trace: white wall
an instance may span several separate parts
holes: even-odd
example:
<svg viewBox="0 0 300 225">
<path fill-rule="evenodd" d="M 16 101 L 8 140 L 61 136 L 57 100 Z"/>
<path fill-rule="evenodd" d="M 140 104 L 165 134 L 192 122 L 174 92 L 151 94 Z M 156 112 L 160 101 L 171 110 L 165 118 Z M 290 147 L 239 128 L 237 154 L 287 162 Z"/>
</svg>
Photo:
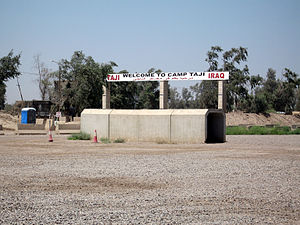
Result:
<svg viewBox="0 0 300 225">
<path fill-rule="evenodd" d="M 94 135 L 94 130 L 96 129 L 99 138 L 103 137 L 111 139 L 122 138 L 128 141 L 135 141 L 139 142 L 146 141 L 160 141 L 176 143 L 204 143 L 207 138 L 207 115 L 211 113 L 216 113 L 221 115 L 224 120 L 217 121 L 220 123 L 225 124 L 225 119 L 224 113 L 220 110 L 196 109 L 168 110 L 113 110 L 91 109 L 85 109 L 81 115 L 81 131 Z M 225 132 L 223 132 L 224 140 L 225 142 Z M 220 131 L 218 130 L 218 135 L 220 135 Z M 217 125 L 215 129 L 219 129 Z M 213 135 L 212 131 L 209 135 Z"/>
</svg>

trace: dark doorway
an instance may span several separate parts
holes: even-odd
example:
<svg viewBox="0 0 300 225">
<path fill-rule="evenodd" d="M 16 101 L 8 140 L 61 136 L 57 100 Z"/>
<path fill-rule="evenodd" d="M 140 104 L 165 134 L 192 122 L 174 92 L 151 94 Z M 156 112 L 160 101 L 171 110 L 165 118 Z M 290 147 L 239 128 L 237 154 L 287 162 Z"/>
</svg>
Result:
<svg viewBox="0 0 300 225">
<path fill-rule="evenodd" d="M 225 116 L 223 112 L 209 112 L 208 116 L 207 117 L 207 134 L 206 143 L 221 143 L 225 142 Z"/>
</svg>

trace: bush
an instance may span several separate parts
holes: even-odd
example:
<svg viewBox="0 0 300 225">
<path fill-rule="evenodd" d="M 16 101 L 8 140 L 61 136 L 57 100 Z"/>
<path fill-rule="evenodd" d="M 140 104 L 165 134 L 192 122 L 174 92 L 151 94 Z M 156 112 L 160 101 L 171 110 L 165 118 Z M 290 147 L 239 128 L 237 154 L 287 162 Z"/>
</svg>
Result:
<svg viewBox="0 0 300 225">
<path fill-rule="evenodd" d="M 125 139 L 119 138 L 116 139 L 112 142 L 117 143 L 125 143 Z"/>
<path fill-rule="evenodd" d="M 300 128 L 298 128 L 290 132 L 290 134 L 300 134 Z"/>
<path fill-rule="evenodd" d="M 254 127 L 250 127 L 248 133 L 248 134 L 255 135 L 265 135 L 270 133 L 269 130 L 270 129 L 265 127 L 259 126 L 252 126 Z"/>
<path fill-rule="evenodd" d="M 233 126 L 231 127 L 227 127 L 226 134 L 229 135 L 239 135 L 248 134 L 248 131 L 246 127 L 240 126 Z"/>
<path fill-rule="evenodd" d="M 68 136 L 68 140 L 89 140 L 91 139 L 90 134 L 84 133 L 85 132 L 81 132 L 78 134 L 72 134 L 69 138 Z"/>
<path fill-rule="evenodd" d="M 100 142 L 106 144 L 111 143 L 111 141 L 107 138 L 102 138 L 104 137 L 100 138 Z"/>
<path fill-rule="evenodd" d="M 296 134 L 300 134 L 300 128 L 298 128 L 295 130 L 291 130 L 291 128 L 287 126 L 277 126 L 273 128 L 271 128 L 260 126 L 256 126 L 250 127 L 248 130 L 246 127 L 242 127 L 237 126 L 233 127 L 227 127 L 226 134 L 229 135 L 285 135 Z"/>
</svg>

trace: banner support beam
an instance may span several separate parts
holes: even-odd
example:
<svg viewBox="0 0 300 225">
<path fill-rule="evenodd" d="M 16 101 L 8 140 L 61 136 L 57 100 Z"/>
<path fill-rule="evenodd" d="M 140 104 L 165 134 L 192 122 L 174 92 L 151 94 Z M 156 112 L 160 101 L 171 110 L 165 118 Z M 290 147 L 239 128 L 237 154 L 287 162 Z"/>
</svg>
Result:
<svg viewBox="0 0 300 225">
<path fill-rule="evenodd" d="M 225 113 L 226 111 L 226 96 L 225 85 L 225 81 L 221 80 L 223 81 L 218 81 L 218 109 L 222 109 Z"/>
<path fill-rule="evenodd" d="M 103 88 L 102 101 L 102 109 L 110 109 L 110 96 L 111 98 L 110 91 L 110 83 L 107 83 L 107 88 L 104 84 L 102 87 Z"/>
<path fill-rule="evenodd" d="M 160 88 L 159 105 L 159 109 L 168 109 L 168 81 L 160 81 Z"/>
</svg>

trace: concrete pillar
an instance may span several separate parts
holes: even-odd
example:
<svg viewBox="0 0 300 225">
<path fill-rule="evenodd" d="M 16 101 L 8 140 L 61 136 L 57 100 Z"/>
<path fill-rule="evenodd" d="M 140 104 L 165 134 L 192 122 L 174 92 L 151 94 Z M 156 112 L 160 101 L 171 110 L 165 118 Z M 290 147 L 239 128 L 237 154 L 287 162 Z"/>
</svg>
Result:
<svg viewBox="0 0 300 225">
<path fill-rule="evenodd" d="M 226 112 L 226 98 L 225 85 L 225 81 L 221 81 L 223 80 L 219 81 L 218 82 L 218 109 L 223 109 L 224 112 Z"/>
<path fill-rule="evenodd" d="M 108 83 L 108 87 L 107 88 L 104 84 L 102 87 L 103 87 L 102 104 L 102 109 L 110 109 L 110 83 Z"/>
<path fill-rule="evenodd" d="M 159 105 L 159 109 L 168 109 L 168 81 L 160 81 L 160 90 Z"/>
</svg>

